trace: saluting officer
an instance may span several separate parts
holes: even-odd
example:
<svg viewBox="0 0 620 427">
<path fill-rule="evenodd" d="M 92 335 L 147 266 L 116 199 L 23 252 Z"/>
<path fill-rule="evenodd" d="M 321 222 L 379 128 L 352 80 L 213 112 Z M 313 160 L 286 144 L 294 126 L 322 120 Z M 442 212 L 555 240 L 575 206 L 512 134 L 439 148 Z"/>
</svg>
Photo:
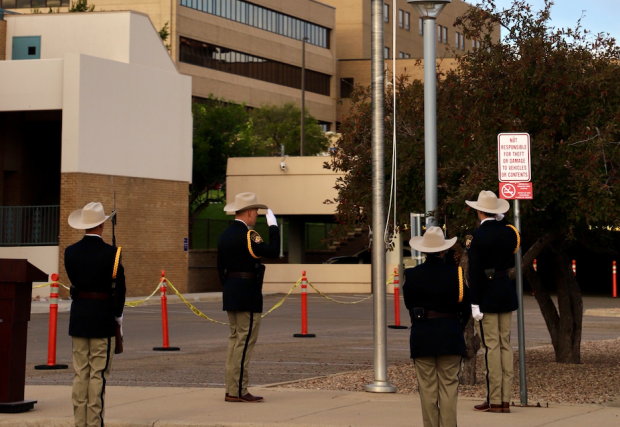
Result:
<svg viewBox="0 0 620 427">
<path fill-rule="evenodd" d="M 120 261 L 120 249 L 105 243 L 101 237 L 104 227 L 104 222 L 111 217 L 106 216 L 102 204 L 91 202 L 84 207 L 71 213 L 68 219 L 69 225 L 75 229 L 85 230 L 85 238 L 66 248 L 64 256 L 65 267 L 71 284 L 72 301 L 70 314 L 69 333 L 72 337 L 74 376 L 72 395 L 75 427 L 102 427 L 104 423 L 105 386 L 108 378 L 115 349 L 115 339 L 117 323 L 122 325 L 123 308 L 125 300 L 125 282 L 124 269 Z M 113 286 L 113 276 L 115 272 L 116 278 Z"/>
<path fill-rule="evenodd" d="M 248 393 L 248 370 L 250 360 L 258 335 L 263 307 L 262 289 L 265 266 L 261 264 L 260 257 L 277 258 L 281 249 L 277 221 L 273 213 L 267 206 L 258 203 L 255 193 L 246 192 L 236 195 L 235 202 L 225 206 L 224 211 L 235 214 L 235 221 L 221 234 L 218 244 L 218 259 L 217 263 L 219 276 L 224 289 L 223 294 L 223 310 L 227 311 L 230 325 L 229 345 L 226 366 L 226 391 L 225 402 L 260 402 L 264 398 Z M 256 224 L 259 209 L 267 209 L 266 219 L 269 226 L 269 243 L 265 243 L 259 234 L 251 228 Z"/>
<path fill-rule="evenodd" d="M 423 264 L 405 270 L 405 282 L 403 286 L 404 302 L 410 313 L 412 323 L 410 339 L 411 357 L 414 361 L 422 409 L 424 427 L 456 427 L 457 423 L 456 413 L 458 392 L 458 377 L 461 359 L 466 353 L 463 329 L 471 314 L 469 291 L 464 279 L 462 268 L 444 263 L 445 252 L 455 244 L 457 237 L 446 240 L 440 227 L 429 227 L 423 237 L 413 237 L 410 241 L 410 246 L 424 254 L 427 258 Z"/>
<path fill-rule="evenodd" d="M 477 210 L 480 226 L 466 240 L 469 264 L 469 282 L 471 289 L 472 313 L 481 339 L 485 357 L 487 390 L 487 398 L 485 402 L 474 407 L 475 411 L 510 413 L 509 404 L 514 373 L 513 366 L 513 352 L 510 339 L 512 312 L 518 308 L 518 303 L 515 285 L 509 276 L 509 269 L 514 266 L 515 259 L 514 255 L 520 246 L 520 236 L 515 227 L 508 223 L 503 214 L 509 210 L 509 203 L 505 200 L 499 199 L 492 191 L 481 191 L 477 201 L 466 201 L 467 204 Z"/>
</svg>

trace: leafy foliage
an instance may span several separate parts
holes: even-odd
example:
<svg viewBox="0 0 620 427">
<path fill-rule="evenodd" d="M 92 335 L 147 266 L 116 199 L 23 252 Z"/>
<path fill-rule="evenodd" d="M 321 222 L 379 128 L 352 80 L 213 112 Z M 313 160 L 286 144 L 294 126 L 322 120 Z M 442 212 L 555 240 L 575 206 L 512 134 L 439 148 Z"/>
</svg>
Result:
<svg viewBox="0 0 620 427">
<path fill-rule="evenodd" d="M 566 248 L 575 240 L 597 250 L 611 248 L 618 239 L 609 229 L 620 227 L 620 84 L 620 50 L 613 39 L 603 34 L 594 35 L 581 28 L 579 21 L 574 29 L 551 28 L 549 24 L 552 1 L 546 0 L 544 9 L 535 13 L 525 0 L 515 0 L 510 8 L 499 11 L 492 0 L 484 0 L 456 20 L 455 25 L 463 27 L 466 38 L 481 40 L 481 47 L 456 58 L 458 68 L 437 76 L 438 189 L 440 204 L 434 216 L 445 220 L 448 234 L 463 237 L 475 226 L 476 218 L 464 201 L 475 200 L 482 189 L 497 191 L 497 134 L 504 132 L 526 132 L 530 133 L 534 200 L 521 202 L 525 249 L 531 247 L 523 261 L 528 269 L 534 257 L 546 248 L 556 254 L 559 312 L 542 287 L 535 291 L 558 353 L 561 344 L 554 342 L 562 335 L 568 336 L 571 355 L 567 358 L 558 357 L 558 361 L 578 361 L 581 330 L 581 295 L 572 275 L 565 272 Z M 369 88 L 358 87 L 352 98 L 353 108 L 341 124 L 342 138 L 327 167 L 348 173 L 338 183 L 337 217 L 343 228 L 371 224 L 371 125 Z M 422 83 L 402 77 L 397 85 L 398 192 L 399 223 L 408 223 L 409 212 L 424 212 L 424 92 Z M 392 130 L 392 95 L 386 96 L 386 180 L 389 184 Z M 498 42 L 490 36 L 499 24 L 507 30 L 504 39 Z M 533 270 L 527 271 L 530 282 L 538 280 Z"/>
<path fill-rule="evenodd" d="M 300 155 L 301 119 L 301 110 L 295 103 L 291 102 L 280 106 L 264 104 L 259 108 L 252 111 L 250 115 L 253 125 L 254 136 L 262 141 L 265 155 L 274 156 L 281 152 L 281 145 L 284 145 L 286 155 Z M 306 110 L 305 119 L 305 130 L 304 155 L 314 155 L 327 150 L 328 142 L 316 119 L 309 115 Z"/>
<path fill-rule="evenodd" d="M 95 5 L 88 5 L 88 0 L 78 0 L 75 2 L 71 2 L 71 4 L 68 11 L 71 12 L 93 12 L 95 8 Z M 51 7 L 50 10 L 51 12 Z"/>
</svg>

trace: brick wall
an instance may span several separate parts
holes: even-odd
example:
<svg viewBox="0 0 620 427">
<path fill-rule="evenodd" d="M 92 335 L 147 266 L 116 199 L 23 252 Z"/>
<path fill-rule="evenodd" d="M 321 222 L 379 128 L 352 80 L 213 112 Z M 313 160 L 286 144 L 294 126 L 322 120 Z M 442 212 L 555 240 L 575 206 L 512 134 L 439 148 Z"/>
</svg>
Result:
<svg viewBox="0 0 620 427">
<path fill-rule="evenodd" d="M 166 270 L 166 276 L 180 292 L 188 292 L 188 256 L 183 247 L 183 239 L 187 237 L 188 223 L 188 183 L 184 182 L 78 173 L 62 173 L 61 180 L 60 226 L 59 238 L 60 260 L 59 264 L 60 282 L 68 284 L 63 258 L 65 248 L 83 237 L 84 232 L 70 228 L 67 221 L 69 215 L 73 210 L 82 208 L 91 201 L 102 202 L 107 215 L 113 210 L 113 192 L 116 191 L 116 205 L 118 213 L 118 223 L 116 227 L 117 245 L 123 248 L 123 261 L 127 282 L 127 296 L 137 296 L 150 294 L 155 288 L 161 276 L 161 270 Z M 107 243 L 112 243 L 111 224 L 108 220 L 105 225 L 103 237 Z"/>
<path fill-rule="evenodd" d="M 0 20 L 0 60 L 5 60 L 6 50 L 6 42 L 7 22 L 4 20 Z"/>
</svg>

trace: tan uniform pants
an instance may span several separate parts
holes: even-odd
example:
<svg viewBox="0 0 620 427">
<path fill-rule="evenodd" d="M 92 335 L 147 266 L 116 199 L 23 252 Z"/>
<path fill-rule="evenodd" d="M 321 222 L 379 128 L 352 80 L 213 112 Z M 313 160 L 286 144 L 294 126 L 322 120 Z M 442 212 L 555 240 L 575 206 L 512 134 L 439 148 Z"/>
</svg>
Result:
<svg viewBox="0 0 620 427">
<path fill-rule="evenodd" d="M 484 353 L 486 369 L 487 397 L 487 402 L 491 404 L 500 404 L 503 402 L 510 402 L 514 372 L 513 367 L 513 351 L 510 341 L 510 336 L 512 316 L 511 312 L 505 313 L 484 313 L 483 320 L 475 323 L 482 342 L 481 346 Z"/>
<path fill-rule="evenodd" d="M 461 355 L 444 355 L 443 356 L 423 357 L 414 359 L 422 410 L 424 427 L 457 427 L 457 422 L 456 414 L 458 393 L 458 374 L 460 369 Z"/>
<path fill-rule="evenodd" d="M 226 379 L 226 391 L 230 396 L 237 397 L 242 396 L 248 393 L 249 363 L 258 335 L 261 319 L 261 313 L 256 313 L 237 311 L 227 311 L 230 325 L 229 344 L 225 375 Z"/>
<path fill-rule="evenodd" d="M 111 369 L 111 365 L 115 347 L 115 337 L 105 338 L 94 338 L 72 337 L 74 376 L 72 395 L 72 401 L 74 409 L 75 427 L 104 427 L 104 420 L 105 386 Z"/>
</svg>

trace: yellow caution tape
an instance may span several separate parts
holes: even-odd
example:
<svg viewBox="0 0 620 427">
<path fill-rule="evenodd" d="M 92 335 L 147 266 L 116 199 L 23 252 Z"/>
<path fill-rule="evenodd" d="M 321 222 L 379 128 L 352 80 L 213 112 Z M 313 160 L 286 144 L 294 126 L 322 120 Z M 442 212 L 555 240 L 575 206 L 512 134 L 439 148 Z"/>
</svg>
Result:
<svg viewBox="0 0 620 427">
<path fill-rule="evenodd" d="M 135 301 L 125 302 L 125 306 L 131 307 L 135 307 L 145 302 L 155 295 L 160 288 L 160 286 L 161 282 L 160 282 L 152 293 L 146 298 L 142 300 Z"/>
<path fill-rule="evenodd" d="M 50 283 L 49 283 L 41 285 L 34 286 L 33 289 L 41 288 L 51 286 L 54 282 Z M 70 290 L 70 288 L 63 284 L 59 282 L 55 282 L 59 285 L 63 287 L 68 290 Z"/>
<path fill-rule="evenodd" d="M 328 296 L 317 289 L 312 283 L 308 281 L 308 284 L 318 293 L 325 298 L 333 302 L 346 305 L 351 305 L 360 303 L 367 300 L 373 296 L 372 294 L 365 298 L 361 300 L 352 302 L 342 302 L 334 299 Z"/>
<path fill-rule="evenodd" d="M 184 298 L 183 296 L 174 286 L 167 278 L 166 280 L 170 287 L 175 293 L 190 309 L 194 314 L 207 320 L 217 324 L 226 325 L 230 325 L 227 323 L 218 321 L 211 318 L 202 312 Z M 270 313 L 277 308 L 281 306 L 286 299 L 297 286 L 302 282 L 300 278 L 295 285 L 290 289 L 286 296 L 273 306 L 270 310 L 265 313 L 263 313 L 261 317 L 265 317 L 266 315 Z"/>
</svg>

